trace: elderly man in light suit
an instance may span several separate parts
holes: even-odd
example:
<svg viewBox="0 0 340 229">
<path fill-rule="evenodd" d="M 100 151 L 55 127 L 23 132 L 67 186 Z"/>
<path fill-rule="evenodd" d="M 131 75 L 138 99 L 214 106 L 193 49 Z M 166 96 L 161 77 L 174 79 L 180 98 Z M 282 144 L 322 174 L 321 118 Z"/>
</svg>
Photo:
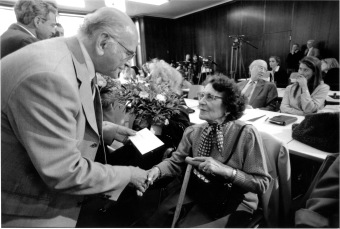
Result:
<svg viewBox="0 0 340 229">
<path fill-rule="evenodd" d="M 133 130 L 103 121 L 100 97 L 97 86 L 91 86 L 96 71 L 106 75 L 111 75 L 127 61 L 133 57 L 137 44 L 137 33 L 134 23 L 127 15 L 113 8 L 102 8 L 85 17 L 84 23 L 76 37 L 45 40 L 25 47 L 1 60 L 1 166 L 2 177 L 1 182 L 2 227 L 75 227 L 84 195 L 101 194 L 112 200 L 116 200 L 124 188 L 129 184 L 141 195 L 146 189 L 146 171 L 130 166 L 114 166 L 94 161 L 95 157 L 100 158 L 105 163 L 105 152 L 97 149 L 105 144 L 111 144 L 113 140 L 123 141 L 127 136 L 136 134 Z"/>
<path fill-rule="evenodd" d="M 277 89 L 274 83 L 266 81 L 262 79 L 267 71 L 267 63 L 263 60 L 255 60 L 249 65 L 250 75 L 251 75 L 250 80 L 243 81 L 237 84 L 242 93 L 248 98 L 248 108 L 257 108 L 265 110 L 274 111 L 276 110 L 277 97 L 278 97 Z"/>
</svg>

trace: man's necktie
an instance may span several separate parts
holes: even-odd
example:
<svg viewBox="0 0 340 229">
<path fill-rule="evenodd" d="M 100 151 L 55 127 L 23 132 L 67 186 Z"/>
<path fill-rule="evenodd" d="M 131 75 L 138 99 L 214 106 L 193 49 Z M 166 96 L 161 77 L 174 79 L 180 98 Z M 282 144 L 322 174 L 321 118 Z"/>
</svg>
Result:
<svg viewBox="0 0 340 229">
<path fill-rule="evenodd" d="M 255 82 L 253 81 L 252 80 L 249 84 L 249 85 L 247 89 L 244 94 L 244 96 L 248 98 L 249 100 L 249 97 L 255 85 Z"/>
</svg>

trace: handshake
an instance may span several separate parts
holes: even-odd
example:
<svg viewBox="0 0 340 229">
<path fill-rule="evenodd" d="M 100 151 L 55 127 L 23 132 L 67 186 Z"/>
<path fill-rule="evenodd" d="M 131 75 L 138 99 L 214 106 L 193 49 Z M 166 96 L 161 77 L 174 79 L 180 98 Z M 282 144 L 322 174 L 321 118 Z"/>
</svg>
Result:
<svg viewBox="0 0 340 229">
<path fill-rule="evenodd" d="M 139 196 L 143 196 L 143 193 L 147 190 L 149 186 L 153 184 L 154 181 L 158 179 L 160 175 L 160 171 L 157 167 L 153 167 L 152 169 L 146 171 L 146 170 L 141 169 L 138 167 L 129 166 L 131 173 L 131 178 L 130 185 L 131 185 L 136 188 L 137 194 Z"/>
</svg>

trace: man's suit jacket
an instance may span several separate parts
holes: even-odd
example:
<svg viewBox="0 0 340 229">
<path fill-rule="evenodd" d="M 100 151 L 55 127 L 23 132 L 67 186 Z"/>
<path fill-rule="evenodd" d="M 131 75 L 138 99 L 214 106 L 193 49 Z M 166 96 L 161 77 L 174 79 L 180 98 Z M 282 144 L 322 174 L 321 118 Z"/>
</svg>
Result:
<svg viewBox="0 0 340 229">
<path fill-rule="evenodd" d="M 286 88 L 288 85 L 288 76 L 286 70 L 284 69 L 280 66 L 279 70 L 278 71 L 274 73 L 274 82 L 276 82 L 276 87 L 281 88 Z M 270 75 L 270 82 L 272 82 L 272 72 Z"/>
<path fill-rule="evenodd" d="M 8 29 L 7 31 L 2 34 L 0 38 L 1 46 L 1 55 L 0 59 L 11 53 L 29 44 L 30 44 L 40 40 L 34 37 L 21 27 L 20 26 L 16 24 L 12 24 Z"/>
<path fill-rule="evenodd" d="M 254 108 L 259 108 L 265 110 L 275 111 L 276 109 L 276 100 L 278 96 L 277 89 L 274 83 L 269 82 L 262 79 L 259 79 L 251 97 L 248 104 L 252 106 Z M 248 82 L 248 79 L 247 81 L 243 81 L 239 83 L 238 84 L 239 90 L 240 88 L 241 92 Z"/>
<path fill-rule="evenodd" d="M 102 113 L 98 91 L 93 102 L 89 74 L 77 37 L 70 38 L 58 38 L 41 41 L 25 47 L 1 60 L 2 67 L 1 102 L 1 167 L 2 177 L 1 182 L 2 214 L 15 216 L 16 220 L 7 223 L 20 227 L 74 227 L 78 217 L 82 200 L 84 195 L 103 193 L 110 195 L 110 199 L 116 200 L 122 191 L 130 181 L 131 173 L 129 167 L 105 165 L 94 161 L 102 137 Z M 2 225 L 6 224 L 3 216 Z"/>
<path fill-rule="evenodd" d="M 318 48 L 313 47 L 311 51 L 309 56 L 311 56 L 318 57 L 319 59 L 320 53 L 320 52 Z M 305 51 L 304 55 L 305 53 L 305 56 L 307 56 L 309 51 L 308 47 Z"/>
</svg>

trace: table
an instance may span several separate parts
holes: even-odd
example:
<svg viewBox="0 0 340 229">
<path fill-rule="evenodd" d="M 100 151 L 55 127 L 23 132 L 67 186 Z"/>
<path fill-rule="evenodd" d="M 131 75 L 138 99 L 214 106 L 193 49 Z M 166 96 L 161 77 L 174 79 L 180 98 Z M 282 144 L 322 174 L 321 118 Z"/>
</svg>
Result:
<svg viewBox="0 0 340 229">
<path fill-rule="evenodd" d="M 340 99 L 335 99 L 329 96 L 338 95 L 340 95 L 340 92 L 338 91 L 330 91 L 329 90 L 328 95 L 326 98 L 326 103 L 331 104 L 340 104 Z"/>
<path fill-rule="evenodd" d="M 318 161 L 324 160 L 330 153 L 325 152 L 312 147 L 302 143 L 292 138 L 292 127 L 293 123 L 285 126 L 282 126 L 271 123 L 267 120 L 274 116 L 281 115 L 281 113 L 261 110 L 257 109 L 246 109 L 244 113 L 246 113 L 239 119 L 253 125 L 260 131 L 268 133 L 275 137 L 279 139 L 286 144 L 288 148 L 290 153 L 300 156 Z M 206 121 L 199 119 L 198 100 L 189 99 L 185 99 L 187 106 L 196 111 L 193 113 L 189 114 L 190 121 L 193 123 L 198 124 L 204 123 Z M 304 120 L 304 116 L 293 115 L 287 114 L 283 115 L 297 117 L 298 120 L 294 123 L 299 123 Z M 248 120 L 256 117 L 262 117 L 253 122 Z"/>
</svg>

